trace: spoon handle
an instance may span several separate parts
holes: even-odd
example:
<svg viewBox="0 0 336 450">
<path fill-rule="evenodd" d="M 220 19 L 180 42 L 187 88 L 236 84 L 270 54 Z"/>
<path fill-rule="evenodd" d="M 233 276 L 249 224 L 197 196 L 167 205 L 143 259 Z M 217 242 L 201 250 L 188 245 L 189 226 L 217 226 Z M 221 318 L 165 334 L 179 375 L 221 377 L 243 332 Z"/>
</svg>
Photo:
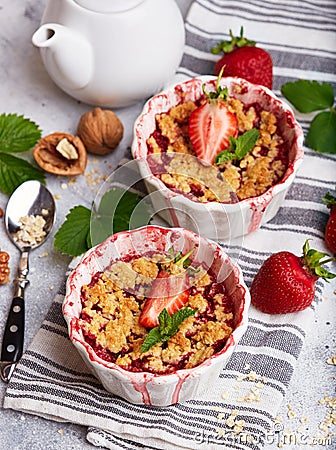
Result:
<svg viewBox="0 0 336 450">
<path fill-rule="evenodd" d="M 23 352 L 24 339 L 25 317 L 24 290 L 29 281 L 27 279 L 29 268 L 28 260 L 29 252 L 27 251 L 23 251 L 20 258 L 18 276 L 16 279 L 16 288 L 14 297 L 12 301 L 10 310 L 8 315 L 3 338 L 1 354 L 0 371 L 0 376 L 3 381 L 8 382 L 17 363 L 21 357 Z"/>
</svg>

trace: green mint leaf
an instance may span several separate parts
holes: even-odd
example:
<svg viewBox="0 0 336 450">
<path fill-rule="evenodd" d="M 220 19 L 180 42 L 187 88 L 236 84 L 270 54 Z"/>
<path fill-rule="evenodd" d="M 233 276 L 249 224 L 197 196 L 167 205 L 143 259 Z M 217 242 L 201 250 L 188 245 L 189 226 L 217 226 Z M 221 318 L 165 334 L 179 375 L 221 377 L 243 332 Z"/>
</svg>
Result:
<svg viewBox="0 0 336 450">
<path fill-rule="evenodd" d="M 136 194 L 121 188 L 113 188 L 104 194 L 96 211 L 94 211 L 92 218 L 91 233 L 91 237 L 93 245 L 98 244 L 112 234 L 122 231 L 133 229 L 150 224 L 151 216 L 148 205 L 143 201 L 140 207 L 137 207 L 142 198 Z"/>
<path fill-rule="evenodd" d="M 254 129 L 252 129 L 239 136 L 236 140 L 236 144 L 235 153 L 237 157 L 238 161 L 242 159 L 252 150 L 256 143 L 259 138 L 260 134 L 258 130 Z"/>
<path fill-rule="evenodd" d="M 307 146 L 318 151 L 322 153 L 336 153 L 336 111 L 332 109 L 332 110 L 319 113 L 315 116 L 311 123 L 305 142 Z"/>
<path fill-rule="evenodd" d="M 161 335 L 158 327 L 151 329 L 147 335 L 141 347 L 141 352 L 143 353 L 147 352 L 150 348 L 157 344 L 157 343 L 162 342 L 161 337 Z"/>
<path fill-rule="evenodd" d="M 241 160 L 252 150 L 256 143 L 259 138 L 259 131 L 255 129 L 251 129 L 243 134 L 237 138 L 230 136 L 230 150 L 232 151 L 225 150 L 217 154 L 214 161 L 215 164 L 219 164 L 227 162 L 231 160 Z"/>
<path fill-rule="evenodd" d="M 332 107 L 334 103 L 334 93 L 332 85 L 326 82 L 320 83 L 316 81 L 302 80 L 296 80 L 298 81 L 285 83 L 281 88 L 281 91 L 285 98 L 291 102 L 298 111 L 304 113 L 309 113 L 315 111 L 327 109 Z"/>
<path fill-rule="evenodd" d="M 83 206 L 76 206 L 71 209 L 67 216 L 65 221 L 58 230 L 55 235 L 54 246 L 62 253 L 74 256 L 78 256 L 84 253 L 90 248 L 88 244 L 90 240 L 89 236 L 90 232 L 90 228 L 91 210 Z"/>
<path fill-rule="evenodd" d="M 229 138 L 229 142 L 230 150 L 234 153 L 236 153 L 237 140 L 234 136 L 230 136 Z"/>
<path fill-rule="evenodd" d="M 178 328 L 184 320 L 188 319 L 187 318 L 196 314 L 197 310 L 191 309 L 193 308 L 183 308 L 174 313 L 171 317 L 173 325 L 174 328 Z"/>
<path fill-rule="evenodd" d="M 25 152 L 32 148 L 41 137 L 41 132 L 37 124 L 30 120 L 22 116 L 19 116 L 15 114 L 6 114 L 4 113 L 0 115 L 0 151 L 8 153 L 21 152 Z"/>
<path fill-rule="evenodd" d="M 177 332 L 179 327 L 184 320 L 193 315 L 198 311 L 190 308 L 183 308 L 179 310 L 171 316 L 169 314 L 165 307 L 161 312 L 158 317 L 159 323 L 159 327 L 154 328 L 150 330 L 145 339 L 142 345 L 141 350 L 142 353 L 146 352 L 152 347 L 158 343 L 167 341 Z"/>
<path fill-rule="evenodd" d="M 25 160 L 6 153 L 0 153 L 0 190 L 6 194 L 11 195 L 14 190 L 21 184 L 26 181 L 31 180 L 37 180 L 45 184 L 45 177 L 42 171 L 35 167 Z"/>
<path fill-rule="evenodd" d="M 230 152 L 226 150 L 223 151 L 218 153 L 215 158 L 214 163 L 218 165 L 219 164 L 221 164 L 227 162 L 236 158 L 236 154 L 234 152 Z"/>
<path fill-rule="evenodd" d="M 168 312 L 166 308 L 164 308 L 161 312 L 158 317 L 159 325 L 159 329 L 161 336 L 168 335 L 169 335 L 172 325 L 172 321 L 171 317 Z"/>
</svg>

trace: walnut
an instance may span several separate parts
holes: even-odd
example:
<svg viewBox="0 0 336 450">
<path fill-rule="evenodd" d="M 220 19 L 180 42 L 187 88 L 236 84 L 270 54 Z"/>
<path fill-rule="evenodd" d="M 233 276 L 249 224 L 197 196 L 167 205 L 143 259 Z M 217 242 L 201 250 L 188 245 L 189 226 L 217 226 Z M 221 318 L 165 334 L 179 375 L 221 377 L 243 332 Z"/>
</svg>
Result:
<svg viewBox="0 0 336 450">
<path fill-rule="evenodd" d="M 71 176 L 84 173 L 87 162 L 87 153 L 83 143 L 79 137 L 67 133 L 59 132 L 55 132 L 40 139 L 34 149 L 33 154 L 38 165 L 44 170 L 53 174 Z"/>
<path fill-rule="evenodd" d="M 10 258 L 8 253 L 4 251 L 0 251 L 0 284 L 4 284 L 8 282 L 9 281 L 9 277 L 10 271 L 8 264 L 9 258 Z"/>
<path fill-rule="evenodd" d="M 92 110 L 82 115 L 78 124 L 77 133 L 90 153 L 101 155 L 105 155 L 109 153 L 118 146 L 123 136 L 123 125 L 115 113 L 110 110 L 103 110 L 97 107 Z"/>
</svg>

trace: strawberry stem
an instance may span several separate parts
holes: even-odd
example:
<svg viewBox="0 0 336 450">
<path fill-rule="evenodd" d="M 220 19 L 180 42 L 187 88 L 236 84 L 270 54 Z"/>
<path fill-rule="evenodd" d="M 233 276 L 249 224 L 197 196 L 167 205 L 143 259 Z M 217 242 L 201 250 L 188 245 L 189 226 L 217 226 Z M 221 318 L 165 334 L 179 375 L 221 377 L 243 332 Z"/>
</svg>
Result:
<svg viewBox="0 0 336 450">
<path fill-rule="evenodd" d="M 191 264 L 191 260 L 188 260 L 190 255 L 194 252 L 195 249 L 193 248 L 183 256 L 181 257 L 176 261 L 175 260 L 176 265 L 183 267 L 187 267 L 185 264 L 188 264 L 188 267 Z"/>
<path fill-rule="evenodd" d="M 309 239 L 307 239 L 303 246 L 303 252 L 302 261 L 304 265 L 309 271 L 313 276 L 320 277 L 327 281 L 336 277 L 336 275 L 328 271 L 324 268 L 322 266 L 328 263 L 336 260 L 336 258 L 331 257 L 327 254 L 310 248 Z"/>
<path fill-rule="evenodd" d="M 327 193 L 323 199 L 322 200 L 327 206 L 328 208 L 332 208 L 333 205 L 336 205 L 336 198 L 328 192 Z"/>
<path fill-rule="evenodd" d="M 204 94 L 208 100 L 220 99 L 225 101 L 228 97 L 228 89 L 227 87 L 221 88 L 220 83 L 225 67 L 226 66 L 223 66 L 220 71 L 217 78 L 216 83 L 216 88 L 215 92 L 211 91 L 207 91 L 205 83 L 202 85 L 202 89 Z"/>
<path fill-rule="evenodd" d="M 190 255 L 194 252 L 195 248 L 193 248 L 183 256 L 181 252 L 174 253 L 174 250 L 172 246 L 168 251 L 172 257 L 172 262 L 181 267 L 186 268 L 190 265 L 192 261 L 189 258 Z"/>
<path fill-rule="evenodd" d="M 255 46 L 256 42 L 248 39 L 243 36 L 243 27 L 241 27 L 240 30 L 240 35 L 238 36 L 234 36 L 231 29 L 229 31 L 229 35 L 230 33 L 231 40 L 224 40 L 219 42 L 215 47 L 211 49 L 211 52 L 216 55 L 220 53 L 220 52 L 229 53 L 236 49 L 236 48 L 240 48 L 246 46 Z"/>
</svg>

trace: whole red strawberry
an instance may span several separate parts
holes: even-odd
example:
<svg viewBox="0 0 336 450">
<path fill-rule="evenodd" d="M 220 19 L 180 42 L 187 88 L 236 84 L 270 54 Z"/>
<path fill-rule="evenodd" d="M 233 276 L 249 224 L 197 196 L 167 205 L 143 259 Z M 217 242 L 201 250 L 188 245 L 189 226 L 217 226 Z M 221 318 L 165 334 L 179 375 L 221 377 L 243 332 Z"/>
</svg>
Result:
<svg viewBox="0 0 336 450">
<path fill-rule="evenodd" d="M 330 213 L 328 221 L 326 225 L 325 232 L 325 242 L 327 246 L 332 252 L 334 254 L 336 254 L 336 198 L 328 192 L 323 200 L 330 209 Z"/>
<path fill-rule="evenodd" d="M 319 276 L 326 280 L 334 278 L 336 275 L 332 274 L 321 266 L 335 259 L 329 258 L 327 254 L 310 249 L 308 239 L 303 246 L 303 255 L 299 257 L 288 251 L 281 251 L 270 256 L 263 264 L 256 275 L 252 283 L 250 290 L 252 303 L 264 313 L 275 314 L 282 314 L 300 311 L 308 307 L 313 301 L 315 294 L 315 284 Z"/>
<path fill-rule="evenodd" d="M 241 27 L 240 36 L 234 37 L 230 29 L 231 41 L 222 41 L 215 47 L 211 50 L 213 54 L 218 54 L 223 50 L 224 56 L 216 63 L 214 72 L 217 76 L 222 68 L 225 67 L 224 72 L 225 76 L 235 76 L 243 78 L 253 83 L 262 85 L 272 89 L 273 79 L 273 63 L 272 58 L 268 52 L 261 48 L 256 46 L 256 42 L 246 39 L 243 35 L 243 27 Z"/>
</svg>

